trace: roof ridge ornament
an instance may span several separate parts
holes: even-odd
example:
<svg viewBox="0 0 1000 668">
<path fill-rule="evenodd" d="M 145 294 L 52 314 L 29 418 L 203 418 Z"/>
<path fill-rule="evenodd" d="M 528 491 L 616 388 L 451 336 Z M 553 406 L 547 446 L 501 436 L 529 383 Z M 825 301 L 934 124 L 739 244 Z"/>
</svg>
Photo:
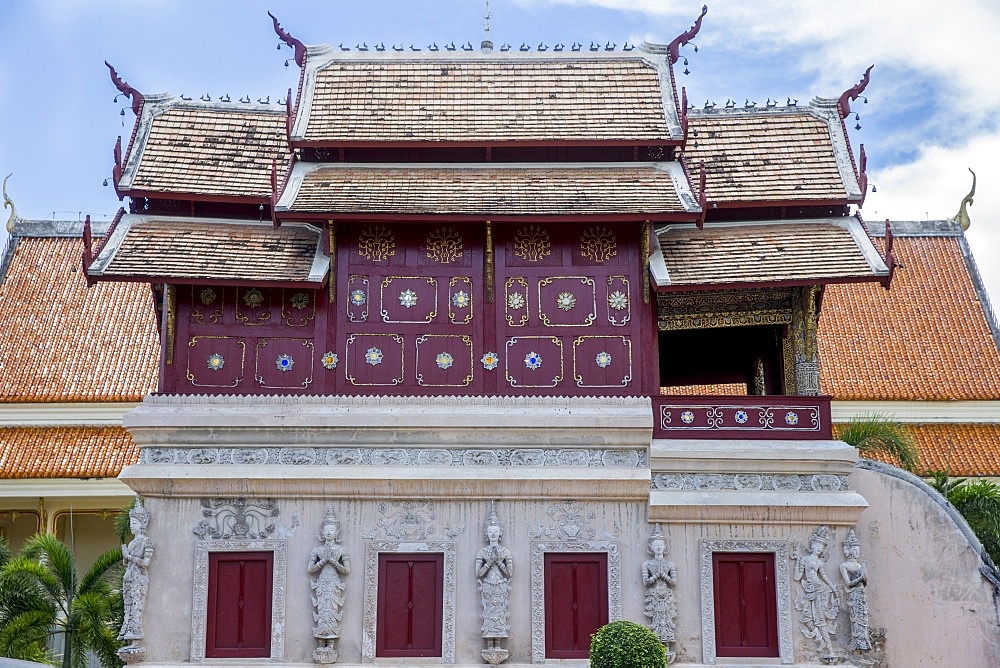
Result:
<svg viewBox="0 0 1000 668">
<path fill-rule="evenodd" d="M 109 68 L 112 81 L 116 88 L 126 97 L 131 99 L 131 107 L 134 114 L 138 117 L 140 113 L 144 100 L 144 96 L 126 82 L 120 78 L 115 68 L 105 60 L 105 65 Z"/>
<path fill-rule="evenodd" d="M 300 68 L 304 66 L 306 51 L 306 47 L 303 42 L 291 36 L 286 30 L 282 29 L 278 20 L 269 10 L 267 15 L 272 19 L 274 31 L 282 42 L 294 50 L 294 59 L 296 63 Z"/>
<path fill-rule="evenodd" d="M 682 33 L 669 43 L 667 48 L 669 61 L 671 65 L 675 64 L 679 58 L 679 49 L 694 39 L 700 30 L 703 18 L 707 14 L 708 6 L 704 4 L 701 12 L 690 29 Z"/>
<path fill-rule="evenodd" d="M 489 22 L 491 17 L 489 0 L 486 0 L 486 12 L 484 16 L 485 21 L 484 28 L 484 38 L 481 44 L 481 49 L 486 52 L 491 52 L 493 49 L 493 43 L 490 39 L 490 24 Z"/>
<path fill-rule="evenodd" d="M 874 64 L 868 67 L 858 84 L 846 90 L 839 98 L 837 104 L 841 120 L 844 120 L 851 112 L 850 102 L 857 99 L 866 88 L 870 80 L 870 73 L 874 66 Z M 867 97 L 865 101 L 867 104 Z"/>
<path fill-rule="evenodd" d="M 971 190 L 962 200 L 958 213 L 951 219 L 953 222 L 960 223 L 963 231 L 967 231 L 971 224 L 971 220 L 967 210 L 967 207 L 973 204 L 973 199 L 976 189 L 976 176 L 971 168 L 967 168 L 973 178 Z"/>
<path fill-rule="evenodd" d="M 8 197 L 6 189 L 6 184 L 12 173 L 4 178 L 2 187 L 3 203 L 4 208 L 9 208 L 11 211 L 9 219 L 6 226 L 7 231 L 12 235 L 15 221 L 19 219 L 16 209 L 12 200 Z"/>
</svg>

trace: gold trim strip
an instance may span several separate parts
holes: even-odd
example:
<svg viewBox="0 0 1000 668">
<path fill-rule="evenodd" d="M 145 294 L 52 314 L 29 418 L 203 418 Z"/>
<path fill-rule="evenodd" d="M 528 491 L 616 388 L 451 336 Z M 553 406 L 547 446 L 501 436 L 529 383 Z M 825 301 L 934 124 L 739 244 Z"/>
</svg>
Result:
<svg viewBox="0 0 1000 668">
<path fill-rule="evenodd" d="M 173 365 L 176 334 L 176 286 L 169 283 L 166 287 L 165 295 L 167 328 L 166 335 L 167 339 L 166 344 L 166 365 Z"/>
<path fill-rule="evenodd" d="M 643 223 L 641 238 L 642 270 L 643 300 L 645 304 L 650 304 L 650 284 L 649 275 L 650 265 L 649 261 L 650 247 L 650 239 L 651 222 L 648 220 Z"/>
<path fill-rule="evenodd" d="M 328 221 L 329 241 L 329 277 L 328 281 L 329 295 L 329 303 L 335 303 L 336 283 L 336 223 L 331 220 Z"/>
<path fill-rule="evenodd" d="M 485 266 L 485 274 L 484 278 L 486 299 L 487 303 L 494 303 L 494 253 L 491 222 L 487 219 L 486 224 Z"/>
</svg>

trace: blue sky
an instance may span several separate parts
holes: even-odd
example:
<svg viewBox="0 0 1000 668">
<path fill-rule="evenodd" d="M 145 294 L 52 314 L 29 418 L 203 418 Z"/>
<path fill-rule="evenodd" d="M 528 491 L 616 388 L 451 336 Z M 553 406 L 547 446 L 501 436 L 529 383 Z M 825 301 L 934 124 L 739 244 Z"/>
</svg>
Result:
<svg viewBox="0 0 1000 668">
<path fill-rule="evenodd" d="M 292 52 L 278 46 L 266 11 L 273 11 L 292 34 L 308 44 L 426 44 L 482 40 L 485 0 L 246 0 L 226 2 L 179 0 L 8 0 L 0 17 L 0 172 L 14 174 L 7 186 L 21 217 L 75 219 L 78 215 L 111 216 L 119 205 L 111 187 L 101 185 L 111 174 L 113 141 L 121 133 L 126 143 L 134 120 L 126 101 L 118 100 L 102 61 L 109 60 L 129 83 L 143 92 L 280 99 L 297 81 L 297 67 L 283 65 Z M 979 183 L 968 235 L 995 304 L 1000 302 L 1000 199 L 994 186 L 1000 179 L 1000 90 L 999 3 L 994 0 L 954 0 L 946 5 L 935 0 L 843 0 L 837 4 L 783 0 L 720 0 L 710 2 L 696 52 L 685 47 L 690 75 L 678 74 L 693 103 L 777 99 L 839 96 L 874 62 L 867 104 L 856 103 L 861 131 L 852 131 L 852 142 L 866 144 L 870 181 L 878 187 L 861 212 L 868 219 L 920 220 L 952 217 L 970 185 L 969 166 L 977 172 Z M 701 9 L 701 0 L 491 0 L 493 42 L 513 44 L 668 41 L 690 25 Z"/>
</svg>

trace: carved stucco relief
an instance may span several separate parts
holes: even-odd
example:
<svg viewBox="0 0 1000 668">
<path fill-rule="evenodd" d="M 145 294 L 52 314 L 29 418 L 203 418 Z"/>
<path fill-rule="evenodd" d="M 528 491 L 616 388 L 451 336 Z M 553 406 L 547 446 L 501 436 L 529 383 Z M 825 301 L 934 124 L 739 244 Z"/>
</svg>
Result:
<svg viewBox="0 0 1000 668">
<path fill-rule="evenodd" d="M 455 542 L 420 542 L 372 541 L 367 544 L 365 566 L 364 602 L 362 648 L 362 663 L 370 664 L 376 661 L 376 648 L 379 553 L 406 552 L 436 552 L 444 554 L 442 629 L 442 651 L 441 664 L 455 664 L 456 620 L 456 547 Z"/>
<path fill-rule="evenodd" d="M 744 540 L 701 540 L 699 547 L 702 639 L 703 647 L 703 663 L 713 665 L 717 662 L 716 649 L 713 561 L 712 556 L 714 552 L 757 552 L 774 554 L 775 564 L 779 658 L 782 664 L 793 664 L 793 646 L 791 626 L 791 603 L 789 561 L 789 547 L 786 541 L 742 539 Z"/>
<path fill-rule="evenodd" d="M 190 662 L 205 662 L 208 588 L 209 573 L 208 564 L 210 552 L 273 552 L 272 589 L 271 647 L 270 660 L 274 662 L 284 661 L 284 641 L 286 586 L 286 541 L 281 539 L 246 540 L 242 539 L 223 539 L 195 541 L 191 644 Z"/>
</svg>

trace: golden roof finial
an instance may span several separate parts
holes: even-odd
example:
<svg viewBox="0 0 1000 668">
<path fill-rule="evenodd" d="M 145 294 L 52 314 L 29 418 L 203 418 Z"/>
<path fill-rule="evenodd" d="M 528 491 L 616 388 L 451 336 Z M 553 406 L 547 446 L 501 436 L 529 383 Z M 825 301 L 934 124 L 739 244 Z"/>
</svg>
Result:
<svg viewBox="0 0 1000 668">
<path fill-rule="evenodd" d="M 12 174 L 8 174 L 4 179 L 2 188 L 3 200 L 3 204 L 4 208 L 10 208 L 11 210 L 10 216 L 6 226 L 8 233 L 13 234 L 14 223 L 18 216 L 14 204 L 7 194 L 6 187 L 7 181 Z"/>
<path fill-rule="evenodd" d="M 973 178 L 972 186 L 970 192 L 962 200 L 959 211 L 951 220 L 960 224 L 964 232 L 969 229 L 971 222 L 967 209 L 968 206 L 973 204 L 973 199 L 976 189 L 976 174 L 969 168 Z"/>
</svg>

